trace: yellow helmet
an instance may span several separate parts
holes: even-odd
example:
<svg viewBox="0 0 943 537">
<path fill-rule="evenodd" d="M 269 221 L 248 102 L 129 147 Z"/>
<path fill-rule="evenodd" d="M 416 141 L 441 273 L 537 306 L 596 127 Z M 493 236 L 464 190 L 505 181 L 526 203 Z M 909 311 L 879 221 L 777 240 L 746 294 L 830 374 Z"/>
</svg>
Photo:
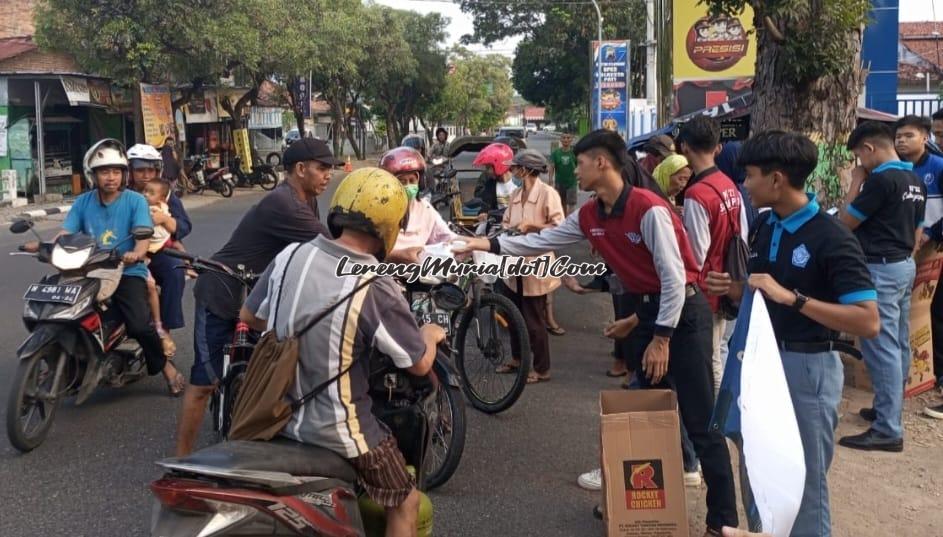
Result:
<svg viewBox="0 0 943 537">
<path fill-rule="evenodd" d="M 382 241 L 385 250 L 376 256 L 381 261 L 393 248 L 401 229 L 405 229 L 408 216 L 408 198 L 404 188 L 398 179 L 388 172 L 378 168 L 367 167 L 359 169 L 349 174 L 337 188 L 331 201 L 331 207 L 328 217 L 328 226 L 332 234 L 336 237 L 340 235 L 342 229 L 347 228 L 355 229 L 372 235 Z"/>
</svg>

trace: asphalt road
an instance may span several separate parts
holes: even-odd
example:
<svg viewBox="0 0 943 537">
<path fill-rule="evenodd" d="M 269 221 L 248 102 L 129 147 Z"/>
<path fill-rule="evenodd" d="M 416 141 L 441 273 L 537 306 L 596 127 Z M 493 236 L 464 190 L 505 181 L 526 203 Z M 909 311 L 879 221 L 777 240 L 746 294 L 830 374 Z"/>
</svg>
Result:
<svg viewBox="0 0 943 537">
<path fill-rule="evenodd" d="M 461 536 L 496 535 L 530 535 L 555 536 L 598 535 L 602 526 L 589 515 L 597 497 L 575 487 L 576 475 L 598 464 L 598 389 L 617 385 L 604 376 L 610 346 L 598 335 L 612 312 L 606 296 L 579 297 L 559 291 L 557 315 L 569 334 L 552 338 L 553 381 L 529 387 L 515 407 L 498 416 L 485 416 L 469 408 L 466 450 L 459 469 L 450 482 L 433 493 L 436 535 Z M 0 535 L 7 537 L 39 535 L 144 535 L 148 532 L 152 504 L 147 484 L 161 475 L 154 461 L 172 454 L 179 401 L 168 397 L 162 378 L 152 377 L 120 390 L 102 389 L 80 408 L 67 401 L 61 405 L 46 443 L 25 456 L 12 448 L 3 434 L 0 445 Z M 0 310 L 8 312 L 0 329 L 0 347 L 6 351 L 0 361 L 0 408 L 5 415 L 9 383 L 16 366 L 14 351 L 27 334 L 20 321 L 23 291 L 48 269 L 30 258 L 4 256 L 25 238 L 0 229 Z M 189 251 L 209 255 L 224 243 L 242 214 L 262 195 L 238 196 L 193 210 L 194 232 L 186 241 Z M 176 333 L 179 366 L 186 372 L 192 362 L 192 335 L 189 326 Z M 51 236 L 59 222 L 47 221 L 37 226 L 40 234 Z M 192 318 L 192 297 L 189 288 L 184 297 L 188 324 Z M 324 215 L 331 190 L 321 198 Z M 203 445 L 210 443 L 209 430 L 204 430 Z"/>
</svg>

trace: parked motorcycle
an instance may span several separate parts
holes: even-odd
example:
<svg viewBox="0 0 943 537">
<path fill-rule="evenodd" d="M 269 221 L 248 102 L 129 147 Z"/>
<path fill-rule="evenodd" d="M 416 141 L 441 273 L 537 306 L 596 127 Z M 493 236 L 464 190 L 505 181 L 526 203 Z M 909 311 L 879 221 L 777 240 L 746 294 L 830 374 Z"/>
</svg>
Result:
<svg viewBox="0 0 943 537">
<path fill-rule="evenodd" d="M 368 501 L 358 487 L 356 473 L 346 460 L 329 450 L 280 437 L 268 442 L 234 441 L 217 444 L 182 458 L 167 459 L 157 463 L 168 472 L 150 485 L 157 502 L 150 532 L 154 536 L 290 535 L 361 536 L 378 513 L 376 505 Z M 446 482 L 456 470 L 463 452 L 466 426 L 464 408 L 457 377 L 450 363 L 450 350 L 447 345 L 441 349 L 428 377 L 416 377 L 396 367 L 390 358 L 376 352 L 370 359 L 369 392 L 373 402 L 373 413 L 390 428 L 408 464 L 415 469 L 419 490 L 430 490 Z M 449 324 L 448 315 L 441 317 L 435 313 L 447 312 L 466 303 L 463 292 L 452 284 L 407 287 L 406 292 L 418 321 Z M 419 535 L 431 535 L 431 511 L 424 516 L 421 508 Z"/>
<path fill-rule="evenodd" d="M 259 162 L 253 164 L 251 173 L 244 171 L 242 167 L 242 161 L 237 155 L 234 159 L 233 169 L 237 179 L 236 186 L 243 188 L 251 188 L 256 185 L 260 185 L 263 190 L 273 190 L 278 183 L 278 177 L 273 166 Z"/>
<path fill-rule="evenodd" d="M 220 168 L 208 176 L 207 178 L 205 174 L 206 164 L 209 158 L 205 155 L 198 155 L 187 160 L 190 164 L 190 170 L 187 175 L 189 184 L 185 185 L 178 183 L 178 195 L 181 194 L 180 190 L 186 190 L 186 193 L 202 193 L 207 187 L 219 193 L 224 197 L 232 197 L 234 190 L 234 183 L 232 174 L 227 167 Z"/>
<path fill-rule="evenodd" d="M 17 350 L 18 364 L 7 400 L 6 427 L 9 440 L 16 449 L 26 453 L 39 446 L 49 433 L 58 405 L 65 398 L 74 395 L 76 405 L 83 404 L 98 386 L 120 387 L 147 376 L 146 365 L 140 345 L 127 337 L 124 322 L 113 314 L 108 304 L 122 277 L 123 263 L 115 248 L 130 240 L 147 240 L 153 233 L 152 228 L 135 228 L 131 235 L 121 240 L 111 249 L 99 248 L 92 237 L 82 233 L 63 235 L 51 242 L 41 242 L 36 253 L 18 252 L 11 255 L 34 255 L 40 262 L 52 265 L 58 272 L 44 277 L 37 283 L 30 285 L 24 296 L 23 320 L 30 334 Z M 10 227 L 11 233 L 23 233 L 33 228 L 32 221 L 19 220 Z"/>
</svg>

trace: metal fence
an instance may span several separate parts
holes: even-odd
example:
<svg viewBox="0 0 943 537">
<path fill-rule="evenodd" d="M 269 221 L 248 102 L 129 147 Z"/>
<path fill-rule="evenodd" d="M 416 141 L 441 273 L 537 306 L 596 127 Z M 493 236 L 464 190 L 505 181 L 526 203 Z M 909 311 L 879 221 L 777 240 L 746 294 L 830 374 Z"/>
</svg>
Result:
<svg viewBox="0 0 943 537">
<path fill-rule="evenodd" d="M 943 108 L 943 100 L 937 99 L 905 99 L 897 99 L 899 116 L 909 115 L 913 115 L 929 117 L 935 112 Z"/>
</svg>

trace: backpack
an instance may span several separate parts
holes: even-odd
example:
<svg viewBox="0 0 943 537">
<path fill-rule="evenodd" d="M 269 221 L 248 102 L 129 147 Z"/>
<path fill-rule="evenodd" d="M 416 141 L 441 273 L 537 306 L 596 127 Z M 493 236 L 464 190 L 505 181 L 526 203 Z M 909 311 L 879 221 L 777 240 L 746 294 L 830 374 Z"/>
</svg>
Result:
<svg viewBox="0 0 943 537">
<path fill-rule="evenodd" d="M 282 291 L 291 262 L 300 246 L 295 246 L 283 271 L 274 310 L 273 329 L 266 332 L 260 339 L 253 350 L 242 385 L 236 398 L 233 411 L 229 440 L 270 440 L 284 428 L 295 411 L 345 374 L 357 363 L 358 359 L 353 360 L 350 365 L 329 380 L 321 383 L 295 401 L 287 394 L 294 383 L 299 357 L 299 339 L 316 324 L 372 282 L 372 278 L 367 278 L 348 293 L 327 307 L 293 335 L 283 340 L 278 339 L 275 330 Z"/>
<path fill-rule="evenodd" d="M 735 231 L 729 242 L 723 258 L 723 271 L 729 274 L 733 281 L 745 281 L 748 276 L 747 267 L 749 256 L 749 247 L 742 237 L 739 222 L 735 223 L 731 213 L 731 209 L 727 204 L 725 197 L 713 186 L 705 182 L 704 184 L 716 192 L 723 205 L 727 210 L 726 212 L 730 229 Z M 721 296 L 719 313 L 727 320 L 732 320 L 736 318 L 739 310 L 739 304 L 726 296 Z M 740 210 L 744 210 L 742 202 Z"/>
</svg>

